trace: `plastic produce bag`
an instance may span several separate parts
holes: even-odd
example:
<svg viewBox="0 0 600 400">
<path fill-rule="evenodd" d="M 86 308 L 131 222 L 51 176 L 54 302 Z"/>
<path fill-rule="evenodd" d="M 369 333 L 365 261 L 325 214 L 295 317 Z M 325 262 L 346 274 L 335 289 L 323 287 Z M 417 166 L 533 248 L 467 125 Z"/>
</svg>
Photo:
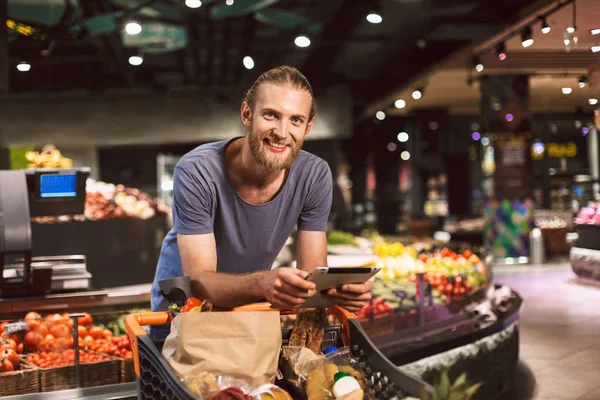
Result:
<svg viewBox="0 0 600 400">
<path fill-rule="evenodd" d="M 333 388 L 335 381 L 335 376 L 340 372 L 347 374 L 355 379 L 359 383 L 361 390 L 348 398 L 348 400 L 357 397 L 362 399 L 364 394 L 368 399 L 374 399 L 372 392 L 368 387 L 366 380 L 358 367 L 351 357 L 350 349 L 346 347 L 336 350 L 325 355 L 314 358 L 305 357 L 303 361 L 300 357 L 296 357 L 296 363 L 290 362 L 294 371 L 298 374 L 306 392 L 308 400 L 324 400 L 335 399 Z"/>
</svg>

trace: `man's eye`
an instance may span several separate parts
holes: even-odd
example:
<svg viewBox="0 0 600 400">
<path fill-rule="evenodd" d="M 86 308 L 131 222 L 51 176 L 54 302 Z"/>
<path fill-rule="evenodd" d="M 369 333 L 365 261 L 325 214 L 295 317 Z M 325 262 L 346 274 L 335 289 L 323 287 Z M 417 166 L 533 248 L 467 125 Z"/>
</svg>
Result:
<svg viewBox="0 0 600 400">
<path fill-rule="evenodd" d="M 295 117 L 292 119 L 293 123 L 300 124 L 302 123 L 302 119 L 300 118 Z"/>
<path fill-rule="evenodd" d="M 264 115 L 269 118 L 271 118 L 275 117 L 275 114 L 272 112 L 265 112 L 265 114 Z"/>
</svg>

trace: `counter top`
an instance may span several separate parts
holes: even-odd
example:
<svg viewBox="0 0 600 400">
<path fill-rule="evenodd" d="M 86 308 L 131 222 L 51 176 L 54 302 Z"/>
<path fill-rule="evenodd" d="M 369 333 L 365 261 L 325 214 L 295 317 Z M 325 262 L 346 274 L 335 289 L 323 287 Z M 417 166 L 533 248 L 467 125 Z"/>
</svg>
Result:
<svg viewBox="0 0 600 400">
<path fill-rule="evenodd" d="M 69 312 L 82 311 L 89 311 L 90 308 L 117 308 L 121 306 L 132 306 L 137 305 L 149 307 L 150 303 L 150 294 L 151 284 L 140 284 L 136 285 L 126 286 L 107 289 L 83 291 L 79 292 L 55 293 L 43 296 L 22 297 L 0 298 L 0 318 L 6 318 L 13 314 L 23 314 L 33 310 L 38 311 L 46 310 L 59 312 L 64 310 Z"/>
</svg>

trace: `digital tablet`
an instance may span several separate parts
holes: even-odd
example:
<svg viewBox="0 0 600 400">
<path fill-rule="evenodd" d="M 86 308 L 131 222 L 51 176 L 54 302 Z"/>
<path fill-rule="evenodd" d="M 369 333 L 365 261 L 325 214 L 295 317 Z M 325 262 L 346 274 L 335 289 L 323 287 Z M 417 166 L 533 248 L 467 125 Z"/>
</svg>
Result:
<svg viewBox="0 0 600 400">
<path fill-rule="evenodd" d="M 316 285 L 317 294 L 309 299 L 298 308 L 325 308 L 335 305 L 320 294 L 332 288 L 339 288 L 345 284 L 359 284 L 365 282 L 377 274 L 381 269 L 381 267 L 317 267 L 312 272 L 307 279 L 315 283 Z"/>
</svg>

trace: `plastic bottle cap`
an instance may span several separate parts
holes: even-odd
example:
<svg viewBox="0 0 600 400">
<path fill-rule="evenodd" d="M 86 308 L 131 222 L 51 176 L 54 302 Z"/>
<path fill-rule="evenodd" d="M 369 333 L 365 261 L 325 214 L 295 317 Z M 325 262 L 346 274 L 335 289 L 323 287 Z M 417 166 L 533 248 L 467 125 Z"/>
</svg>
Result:
<svg viewBox="0 0 600 400">
<path fill-rule="evenodd" d="M 327 348 L 322 352 L 326 355 L 334 352 L 338 350 L 336 346 L 331 346 Z"/>
<path fill-rule="evenodd" d="M 337 372 L 334 376 L 334 381 L 336 381 L 336 382 L 344 377 L 348 377 L 352 375 L 349 374 L 344 372 Z"/>
</svg>

